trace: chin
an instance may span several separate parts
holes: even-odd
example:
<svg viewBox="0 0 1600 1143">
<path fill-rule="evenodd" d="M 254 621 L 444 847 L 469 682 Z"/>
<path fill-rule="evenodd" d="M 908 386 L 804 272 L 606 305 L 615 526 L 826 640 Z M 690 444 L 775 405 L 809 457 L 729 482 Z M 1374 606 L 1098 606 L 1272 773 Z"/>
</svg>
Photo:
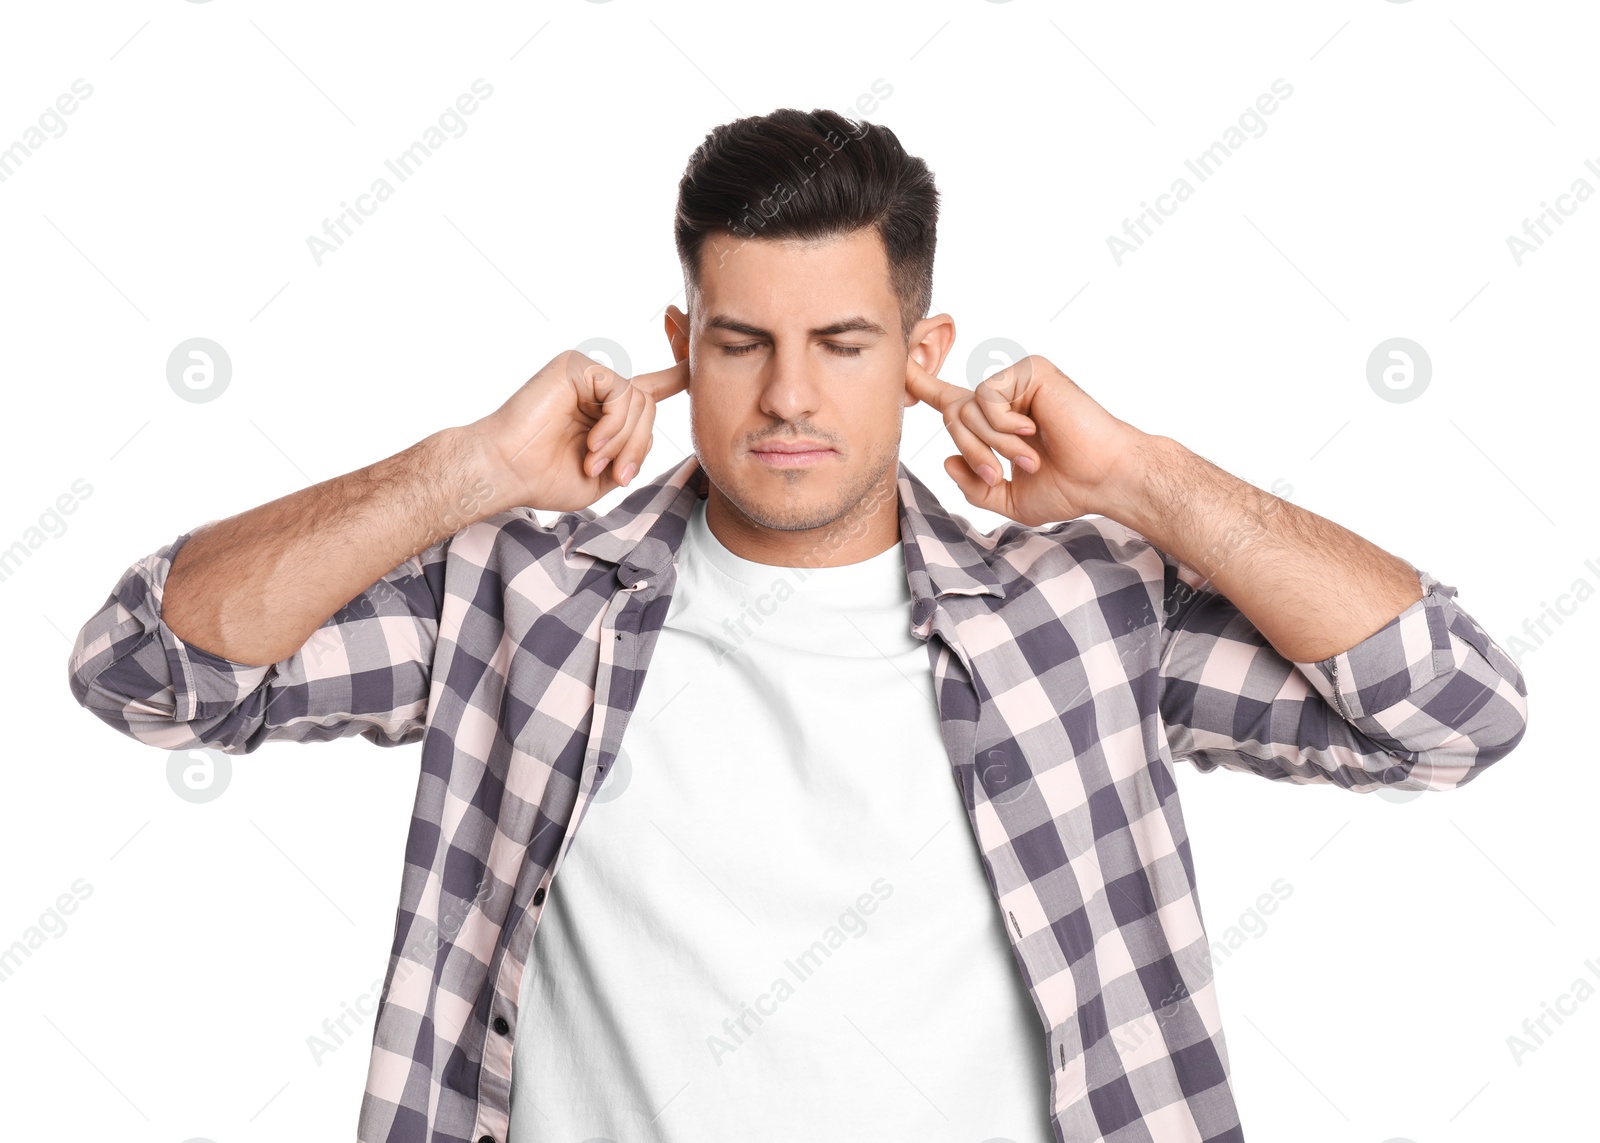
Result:
<svg viewBox="0 0 1600 1143">
<path fill-rule="evenodd" d="M 789 531 L 806 530 L 823 526 L 840 516 L 847 506 L 841 504 L 836 485 L 830 482 L 827 488 L 809 488 L 790 494 L 782 492 L 756 491 L 741 487 L 725 490 L 726 498 L 754 523 L 767 529 Z"/>
<path fill-rule="evenodd" d="M 851 512 L 881 477 L 883 464 L 893 466 L 897 459 L 897 442 L 891 442 L 876 464 L 862 464 L 862 452 L 856 450 L 849 461 L 834 457 L 809 465 L 790 468 L 775 467 L 742 451 L 723 452 L 709 465 L 702 454 L 700 464 L 725 500 L 756 526 L 776 531 L 801 531 L 823 528 Z"/>
</svg>

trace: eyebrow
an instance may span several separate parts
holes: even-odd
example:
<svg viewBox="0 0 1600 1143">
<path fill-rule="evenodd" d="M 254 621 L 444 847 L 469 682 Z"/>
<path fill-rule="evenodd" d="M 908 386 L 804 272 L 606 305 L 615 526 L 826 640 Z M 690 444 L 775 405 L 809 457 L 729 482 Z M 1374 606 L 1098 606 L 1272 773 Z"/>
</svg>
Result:
<svg viewBox="0 0 1600 1143">
<path fill-rule="evenodd" d="M 883 336 L 887 332 L 881 325 L 861 315 L 854 315 L 823 327 L 814 328 L 808 331 L 810 337 L 827 337 L 849 332 L 862 332 Z M 746 322 L 739 321 L 727 315 L 717 313 L 707 320 L 706 327 L 720 329 L 773 341 L 773 335 L 770 331 Z"/>
</svg>

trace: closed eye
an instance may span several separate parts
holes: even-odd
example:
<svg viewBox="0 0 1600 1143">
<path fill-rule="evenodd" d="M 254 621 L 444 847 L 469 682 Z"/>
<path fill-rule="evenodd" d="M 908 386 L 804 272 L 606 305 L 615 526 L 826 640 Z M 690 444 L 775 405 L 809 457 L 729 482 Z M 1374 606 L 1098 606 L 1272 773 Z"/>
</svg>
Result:
<svg viewBox="0 0 1600 1143">
<path fill-rule="evenodd" d="M 742 356 L 759 348 L 762 343 L 758 342 L 752 342 L 736 345 L 725 345 L 721 347 L 726 355 L 733 356 Z M 838 356 L 855 357 L 860 355 L 866 347 L 860 346 L 849 346 L 828 342 L 824 342 L 826 346 Z"/>
</svg>

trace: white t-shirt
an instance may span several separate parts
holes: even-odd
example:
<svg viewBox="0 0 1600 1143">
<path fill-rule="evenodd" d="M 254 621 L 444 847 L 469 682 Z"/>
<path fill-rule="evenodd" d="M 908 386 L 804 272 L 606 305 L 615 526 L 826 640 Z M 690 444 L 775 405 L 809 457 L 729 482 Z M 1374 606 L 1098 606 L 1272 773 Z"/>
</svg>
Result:
<svg viewBox="0 0 1600 1143">
<path fill-rule="evenodd" d="M 838 1139 L 1051 1143 L 1045 1036 L 1004 931 L 941 736 L 927 646 L 910 632 L 910 596 L 901 544 L 853 565 L 795 569 L 739 558 L 710 532 L 700 500 L 679 553 L 675 592 L 615 763 L 554 878 L 523 981 L 513 1059 L 510 1143 Z"/>
</svg>

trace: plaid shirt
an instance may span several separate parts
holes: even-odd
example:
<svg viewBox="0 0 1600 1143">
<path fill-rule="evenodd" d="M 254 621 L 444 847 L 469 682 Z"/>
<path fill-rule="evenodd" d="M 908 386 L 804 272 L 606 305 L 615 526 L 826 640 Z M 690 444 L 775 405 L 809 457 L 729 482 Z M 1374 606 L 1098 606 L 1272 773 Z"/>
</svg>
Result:
<svg viewBox="0 0 1600 1143">
<path fill-rule="evenodd" d="M 1526 689 L 1518 668 L 1433 576 L 1418 571 L 1421 598 L 1348 651 L 1315 663 L 1289 662 L 1201 575 L 1111 519 L 1090 516 L 1036 529 L 1008 521 L 987 534 L 945 509 L 902 462 L 898 468 L 898 519 L 912 601 L 908 622 L 931 656 L 944 741 L 1016 963 L 1039 1014 L 1054 1136 L 1061 1143 L 1242 1141 L 1193 864 L 1173 773 L 1174 760 L 1356 791 L 1455 789 L 1511 750 L 1526 731 Z M 675 555 L 706 477 L 692 455 L 629 493 L 603 516 L 584 508 L 542 524 L 530 508 L 513 508 L 468 526 L 393 570 L 326 621 L 297 653 L 271 666 L 244 666 L 182 642 L 161 619 L 163 582 L 187 534 L 132 565 L 75 640 L 69 679 L 76 700 L 118 730 L 154 747 L 248 754 L 268 740 L 307 742 L 357 735 L 382 746 L 422 743 L 420 778 L 406 848 L 403 887 L 357 1130 L 362 1143 L 506 1143 L 514 1036 L 544 1034 L 518 1025 L 519 985 L 553 876 L 619 747 L 674 586 Z"/>
</svg>

